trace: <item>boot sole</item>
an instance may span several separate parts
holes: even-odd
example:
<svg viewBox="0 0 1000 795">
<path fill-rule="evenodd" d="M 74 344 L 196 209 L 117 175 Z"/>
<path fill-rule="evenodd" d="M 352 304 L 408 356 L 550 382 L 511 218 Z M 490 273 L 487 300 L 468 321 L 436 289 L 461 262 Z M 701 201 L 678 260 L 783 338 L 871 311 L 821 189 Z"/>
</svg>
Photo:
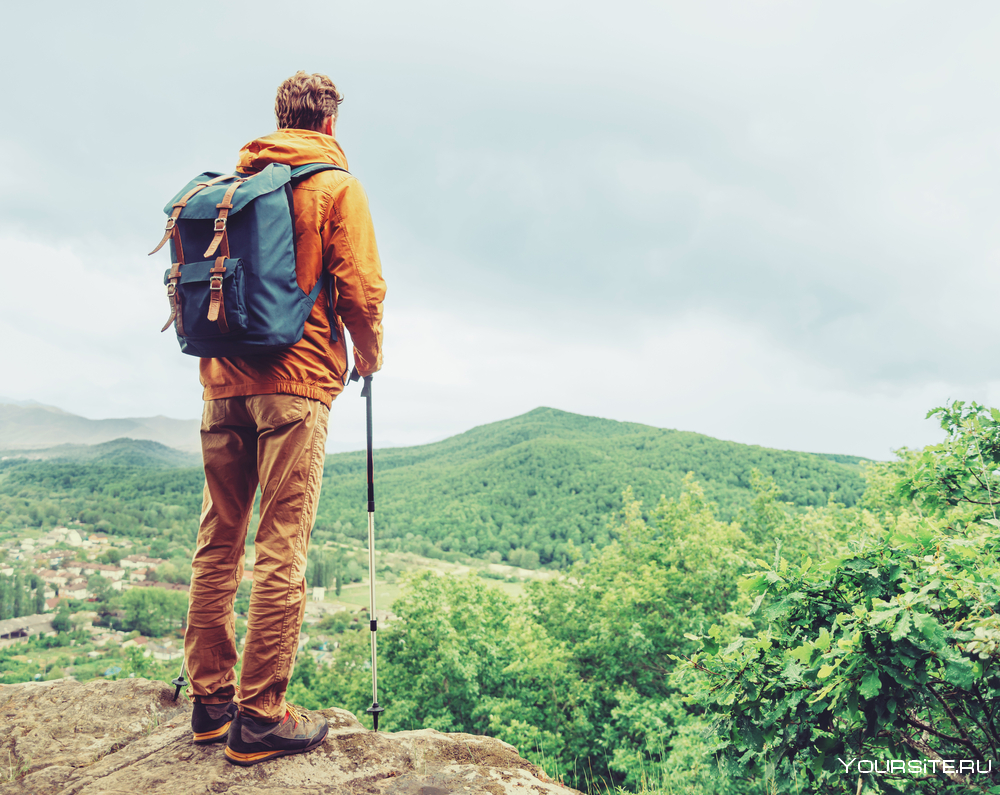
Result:
<svg viewBox="0 0 1000 795">
<path fill-rule="evenodd" d="M 193 734 L 193 740 L 195 744 L 210 744 L 219 742 L 227 739 L 232 720 L 213 731 Z"/>
<path fill-rule="evenodd" d="M 304 753 L 313 749 L 324 741 L 328 733 L 328 726 L 308 745 L 299 749 L 278 749 L 247 753 L 235 751 L 227 746 L 224 752 L 225 757 L 230 763 L 242 766 L 250 766 L 265 761 L 282 756 Z"/>
</svg>

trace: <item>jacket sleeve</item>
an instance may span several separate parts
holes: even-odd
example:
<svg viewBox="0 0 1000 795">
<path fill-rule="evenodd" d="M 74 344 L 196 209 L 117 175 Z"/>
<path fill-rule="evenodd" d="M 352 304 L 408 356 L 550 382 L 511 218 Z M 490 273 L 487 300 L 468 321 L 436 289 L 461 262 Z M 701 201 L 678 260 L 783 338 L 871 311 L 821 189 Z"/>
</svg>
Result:
<svg viewBox="0 0 1000 795">
<path fill-rule="evenodd" d="M 345 180 L 335 189 L 322 237 L 324 244 L 324 265 L 334 278 L 335 311 L 347 327 L 354 345 L 354 360 L 360 374 L 367 377 L 382 367 L 382 329 L 383 302 L 386 291 L 366 194 L 358 181 L 352 177 Z"/>
</svg>

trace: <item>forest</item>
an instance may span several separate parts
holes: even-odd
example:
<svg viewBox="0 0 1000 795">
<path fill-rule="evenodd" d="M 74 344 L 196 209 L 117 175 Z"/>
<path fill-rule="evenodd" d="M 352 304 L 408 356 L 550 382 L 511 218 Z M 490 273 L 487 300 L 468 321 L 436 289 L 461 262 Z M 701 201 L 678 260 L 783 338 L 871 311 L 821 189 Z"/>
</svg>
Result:
<svg viewBox="0 0 1000 795">
<path fill-rule="evenodd" d="M 722 441 L 702 435 L 605 420 L 541 408 L 519 417 L 487 425 L 434 444 L 376 451 L 379 536 L 384 548 L 449 559 L 469 556 L 529 568 L 564 568 L 610 542 L 606 517 L 617 508 L 626 485 L 646 505 L 654 506 L 661 495 L 677 497 L 687 472 L 692 472 L 725 518 L 730 518 L 751 502 L 750 473 L 754 468 L 775 480 L 784 499 L 800 509 L 824 505 L 832 498 L 850 507 L 864 490 L 859 458 L 780 451 Z M 143 541 L 155 557 L 170 557 L 178 547 L 189 555 L 201 506 L 202 473 L 183 455 L 155 443 L 120 440 L 41 461 L 12 457 L 0 462 L 0 532 L 78 522 L 88 531 L 107 532 Z M 327 456 L 315 537 L 365 539 L 366 482 L 363 452 Z"/>
<path fill-rule="evenodd" d="M 558 496 L 604 467 L 619 492 L 609 507 L 591 493 L 573 515 L 585 553 L 560 563 L 555 576 L 527 584 L 524 597 L 514 598 L 475 575 L 461 578 L 430 572 L 409 575 L 392 608 L 395 618 L 379 631 L 380 728 L 391 731 L 421 728 L 488 734 L 511 743 L 550 775 L 587 792 L 704 795 L 770 795 L 774 793 L 1000 793 L 1000 618 L 1000 411 L 958 401 L 929 412 L 940 421 L 944 441 L 921 450 L 900 449 L 892 462 L 868 462 L 746 448 L 696 436 L 616 424 L 595 429 L 589 419 L 544 410 L 423 448 L 379 452 L 386 481 L 397 471 L 402 483 L 423 471 L 431 493 L 453 481 L 454 504 L 464 504 L 470 485 L 509 464 L 508 485 L 496 481 L 494 493 L 561 506 Z M 331 615 L 317 627 L 337 640 L 323 643 L 324 659 L 300 653 L 287 697 L 306 708 L 343 707 L 365 719 L 371 700 L 370 641 L 364 611 L 350 620 Z M 168 526 L 171 509 L 195 510 L 190 490 L 169 486 L 165 468 L 149 478 L 123 468 L 114 489 L 68 464 L 43 462 L 60 511 L 74 500 L 103 499 L 154 495 L 163 507 L 134 517 L 140 532 L 148 519 Z M 33 501 L 23 472 L 41 464 L 8 466 L 3 479 L 4 499 Z M 351 534 L 333 494 L 318 532 Z M 351 455 L 331 457 L 327 475 L 334 484 L 356 466 Z M 330 560 L 311 560 L 311 576 L 323 579 Z M 677 458 L 644 454 L 659 445 Z M 527 510 L 511 504 L 511 516 L 527 516 Z M 126 619 L 139 621 L 141 604 Z"/>
<path fill-rule="evenodd" d="M 1000 793 L 1000 716 L 1000 568 L 997 505 L 1000 500 L 1000 411 L 958 402 L 931 412 L 941 421 L 946 441 L 919 451 L 901 450 L 896 461 L 866 465 L 866 491 L 854 506 L 834 502 L 803 510 L 783 499 L 774 479 L 754 469 L 749 473 L 752 500 L 727 520 L 692 474 L 684 478 L 681 494 L 646 509 L 627 487 L 611 527 L 612 542 L 553 581 L 533 584 L 523 600 L 513 600 L 475 580 L 420 575 L 392 608 L 400 619 L 379 635 L 382 720 L 389 730 L 422 727 L 490 734 L 512 743 L 546 770 L 584 791 L 741 795 L 781 793 Z M 361 714 L 370 700 L 367 632 L 346 630 L 333 665 L 318 666 L 308 659 L 297 665 L 289 695 L 312 708 L 338 704 Z"/>
</svg>

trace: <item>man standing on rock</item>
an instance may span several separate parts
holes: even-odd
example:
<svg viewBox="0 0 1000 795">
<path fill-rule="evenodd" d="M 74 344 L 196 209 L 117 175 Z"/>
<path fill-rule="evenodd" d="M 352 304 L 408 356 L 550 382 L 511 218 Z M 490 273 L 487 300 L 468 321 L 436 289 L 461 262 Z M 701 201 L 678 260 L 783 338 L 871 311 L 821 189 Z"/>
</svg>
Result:
<svg viewBox="0 0 1000 795">
<path fill-rule="evenodd" d="M 325 272 L 330 275 L 331 291 L 322 291 L 307 320 L 301 341 L 279 352 L 243 358 L 202 358 L 200 368 L 205 404 L 201 433 L 206 484 L 192 577 L 185 652 L 194 703 L 192 725 L 195 743 L 227 742 L 225 756 L 234 764 L 251 765 L 274 757 L 308 751 L 321 743 L 328 730 L 326 719 L 285 703 L 305 608 L 307 551 L 321 487 L 329 407 L 344 385 L 349 366 L 342 324 L 350 331 L 356 369 L 362 377 L 378 371 L 382 363 L 382 306 L 385 288 L 366 196 L 359 182 L 343 170 L 325 170 L 302 180 L 293 190 L 296 267 L 298 285 L 308 294 Z M 279 86 L 276 102 L 277 132 L 248 143 L 240 153 L 238 171 L 253 174 L 270 164 L 332 163 L 346 170 L 347 160 L 334 135 L 341 96 L 328 76 L 299 72 Z M 258 484 L 261 490 L 260 521 L 256 536 L 253 581 L 239 690 L 234 669 L 238 659 L 233 605 L 243 573 L 244 545 Z M 331 343 L 331 321 L 338 327 Z"/>
</svg>

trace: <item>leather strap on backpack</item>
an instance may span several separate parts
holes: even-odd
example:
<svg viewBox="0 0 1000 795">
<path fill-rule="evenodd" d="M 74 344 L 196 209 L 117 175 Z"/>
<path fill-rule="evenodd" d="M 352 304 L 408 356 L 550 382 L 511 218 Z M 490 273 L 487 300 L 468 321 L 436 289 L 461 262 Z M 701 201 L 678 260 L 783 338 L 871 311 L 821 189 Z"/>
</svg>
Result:
<svg viewBox="0 0 1000 795">
<path fill-rule="evenodd" d="M 161 330 L 161 333 L 165 331 L 170 327 L 171 323 L 176 323 L 176 331 L 179 336 L 185 336 L 183 321 L 181 296 L 178 287 L 181 276 L 181 267 L 184 263 L 174 263 L 172 267 L 171 272 L 167 286 L 167 293 L 171 308 L 171 314 Z"/>
<path fill-rule="evenodd" d="M 227 256 L 221 256 L 216 259 L 215 264 L 210 271 L 210 291 L 211 295 L 207 318 L 211 322 L 216 322 L 222 334 L 229 333 L 229 328 L 225 313 L 223 290 L 223 280 L 226 270 L 225 261 Z"/>
<path fill-rule="evenodd" d="M 222 201 L 215 206 L 220 210 L 214 225 L 215 234 L 204 254 L 206 258 L 211 258 L 225 239 L 225 249 L 228 253 L 228 237 L 226 229 L 229 211 L 233 208 L 232 198 L 238 188 L 250 178 L 239 178 L 227 191 Z"/>
<path fill-rule="evenodd" d="M 161 329 L 161 333 L 167 330 L 176 319 L 180 327 L 179 302 L 179 297 L 177 294 L 177 284 L 180 278 L 180 268 L 182 263 L 173 263 L 168 279 L 167 288 L 167 295 L 171 310 L 170 315 Z"/>
<path fill-rule="evenodd" d="M 235 175 L 222 175 L 207 181 L 198 183 L 180 199 L 173 204 L 171 213 L 167 220 L 164 235 L 158 244 L 150 253 L 150 255 L 154 254 L 160 250 L 166 243 L 173 234 L 179 243 L 179 236 L 175 234 L 176 222 L 187 203 L 193 196 L 204 188 L 222 181 L 235 178 Z"/>
<path fill-rule="evenodd" d="M 184 332 L 180 296 L 178 290 L 182 267 L 185 261 L 180 233 L 176 223 L 183 209 L 191 198 L 197 193 L 203 189 L 217 183 L 236 178 L 235 175 L 219 175 L 221 176 L 197 184 L 173 204 L 171 213 L 167 220 L 164 235 L 156 247 L 149 254 L 156 254 L 172 237 L 177 261 L 173 263 L 168 279 L 167 288 L 167 295 L 170 306 L 170 315 L 161 329 L 161 333 L 167 330 L 176 321 L 176 331 L 179 336 L 184 336 Z"/>
<path fill-rule="evenodd" d="M 181 269 L 185 261 L 179 229 L 175 225 L 172 229 L 172 235 L 174 239 L 174 248 L 177 259 L 172 265 L 167 284 L 167 294 L 171 309 L 171 313 L 161 330 L 161 333 L 165 331 L 176 321 L 177 334 L 184 337 L 183 322 L 181 312 L 181 304 L 178 286 L 181 276 Z"/>
</svg>

